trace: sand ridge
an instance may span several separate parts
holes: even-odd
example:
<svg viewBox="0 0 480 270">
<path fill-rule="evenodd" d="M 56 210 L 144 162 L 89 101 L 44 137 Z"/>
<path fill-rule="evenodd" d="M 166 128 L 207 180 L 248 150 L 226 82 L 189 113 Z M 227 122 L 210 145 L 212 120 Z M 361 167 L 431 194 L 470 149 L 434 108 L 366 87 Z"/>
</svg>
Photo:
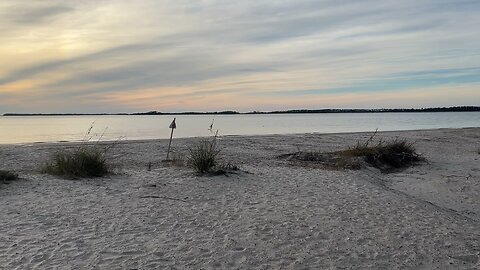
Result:
<svg viewBox="0 0 480 270">
<path fill-rule="evenodd" d="M 16 168 L 23 179 L 0 188 L 0 269 L 251 269 L 478 269 L 480 265 L 480 156 L 477 151 L 480 147 L 480 128 L 379 133 L 385 138 L 401 137 L 416 141 L 418 149 L 430 162 L 397 173 L 383 174 L 374 169 L 337 171 L 297 166 L 274 157 L 299 150 L 332 151 L 342 149 L 370 136 L 370 133 L 277 135 L 267 136 L 230 136 L 219 139 L 223 158 L 237 163 L 247 172 L 229 176 L 205 177 L 195 175 L 190 169 L 162 164 L 167 145 L 165 140 L 126 142 L 119 143 L 111 152 L 111 160 L 116 163 L 119 173 L 105 178 L 76 181 L 62 179 L 38 173 L 38 167 L 55 150 L 75 144 L 4 145 L 0 147 L 0 160 L 5 168 Z M 196 138 L 174 140 L 173 149 L 181 154 Z M 152 171 L 147 170 L 148 162 L 152 162 Z"/>
</svg>

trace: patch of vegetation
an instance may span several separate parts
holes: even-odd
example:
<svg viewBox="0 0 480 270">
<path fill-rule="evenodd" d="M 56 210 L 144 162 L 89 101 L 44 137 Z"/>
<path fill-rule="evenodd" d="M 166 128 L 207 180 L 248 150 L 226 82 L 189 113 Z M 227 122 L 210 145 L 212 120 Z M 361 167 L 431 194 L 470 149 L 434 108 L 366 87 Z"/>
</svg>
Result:
<svg viewBox="0 0 480 270">
<path fill-rule="evenodd" d="M 240 169 L 237 165 L 236 165 L 228 162 L 226 163 L 222 163 L 216 166 L 214 171 L 211 173 L 214 175 L 224 175 L 228 176 L 229 173 L 233 173 L 241 170 Z"/>
<path fill-rule="evenodd" d="M 413 143 L 403 139 L 396 139 L 390 142 L 386 142 L 381 141 L 372 146 L 358 144 L 353 148 L 340 152 L 340 155 L 358 157 L 363 157 L 365 161 L 374 167 L 381 169 L 383 171 L 388 171 L 394 169 L 399 169 L 408 167 L 417 162 L 423 161 L 426 159 L 417 153 Z"/>
<path fill-rule="evenodd" d="M 82 145 L 81 147 L 70 151 L 61 151 L 54 154 L 49 162 L 43 167 L 42 172 L 54 175 L 64 176 L 69 178 L 90 177 L 99 177 L 104 176 L 110 173 L 110 171 L 105 158 L 105 150 L 100 149 L 98 146 L 86 146 Z"/>
<path fill-rule="evenodd" d="M 18 179 L 18 174 L 17 174 L 14 172 L 6 170 L 0 170 L 0 181 L 3 182 L 13 181 Z"/>
<path fill-rule="evenodd" d="M 280 155 L 279 158 L 284 159 L 295 162 L 301 162 L 301 165 L 310 165 L 315 167 L 318 166 L 325 168 L 332 169 L 348 169 L 357 170 L 363 168 L 363 163 L 361 159 L 356 157 L 349 157 L 341 155 L 337 152 L 328 153 L 314 152 L 303 152 L 299 151 L 294 153 Z"/>
<path fill-rule="evenodd" d="M 314 152 L 298 152 L 279 156 L 279 158 L 295 161 L 307 162 L 310 164 L 317 164 L 323 167 L 335 169 L 360 169 L 368 165 L 379 169 L 383 172 L 389 172 L 408 167 L 426 159 L 417 153 L 413 143 L 403 139 L 398 139 L 388 142 L 381 140 L 373 145 L 373 143 L 376 132 L 365 142 L 363 143 L 358 142 L 356 146 L 346 150 L 326 153 Z"/>
<path fill-rule="evenodd" d="M 190 155 L 188 159 L 188 163 L 192 166 L 195 171 L 201 174 L 212 172 L 212 170 L 216 167 L 217 163 L 217 158 L 219 151 L 217 148 L 216 136 L 212 139 L 204 139 L 197 143 L 189 149 Z"/>
<path fill-rule="evenodd" d="M 196 172 L 200 174 L 219 175 L 227 175 L 234 172 L 239 170 L 238 166 L 234 165 L 233 163 L 227 162 L 219 162 L 218 156 L 220 152 L 218 149 L 217 140 L 218 130 L 211 139 L 204 139 L 189 148 L 189 156 L 187 162 Z"/>
<path fill-rule="evenodd" d="M 92 123 L 81 141 L 81 143 L 77 148 L 69 150 L 63 150 L 55 153 L 46 164 L 42 167 L 41 172 L 70 178 L 97 177 L 108 175 L 111 171 L 107 163 L 106 156 L 107 151 L 115 146 L 115 142 L 103 148 L 99 145 L 99 143 L 107 129 L 103 131 L 96 142 L 89 144 L 93 137 L 99 134 L 92 134 L 95 122 Z"/>
</svg>

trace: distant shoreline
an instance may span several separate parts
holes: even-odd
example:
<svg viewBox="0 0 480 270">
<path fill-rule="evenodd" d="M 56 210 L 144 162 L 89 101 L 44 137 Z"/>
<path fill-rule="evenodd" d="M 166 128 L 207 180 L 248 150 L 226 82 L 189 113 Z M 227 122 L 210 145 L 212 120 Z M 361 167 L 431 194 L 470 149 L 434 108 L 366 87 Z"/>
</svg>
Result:
<svg viewBox="0 0 480 270">
<path fill-rule="evenodd" d="M 256 111 L 248 112 L 226 111 L 204 112 L 176 112 L 178 113 L 153 111 L 146 112 L 126 113 L 4 113 L 3 116 L 89 116 L 112 115 L 238 115 L 261 114 L 285 114 L 330 113 L 389 113 L 394 112 L 398 113 L 434 112 L 476 112 L 480 111 L 480 106 L 457 106 L 453 107 L 440 107 L 416 109 L 361 109 L 322 109 L 310 110 L 304 109 L 277 111 Z"/>
</svg>

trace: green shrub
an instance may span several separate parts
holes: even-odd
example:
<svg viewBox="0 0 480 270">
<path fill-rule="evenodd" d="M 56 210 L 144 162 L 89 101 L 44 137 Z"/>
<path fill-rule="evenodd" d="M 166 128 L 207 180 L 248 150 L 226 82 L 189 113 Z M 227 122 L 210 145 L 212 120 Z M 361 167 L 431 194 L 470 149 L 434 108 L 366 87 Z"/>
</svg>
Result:
<svg viewBox="0 0 480 270">
<path fill-rule="evenodd" d="M 55 153 L 49 162 L 44 166 L 43 171 L 45 173 L 75 178 L 80 177 L 100 177 L 106 175 L 110 172 L 105 157 L 105 151 L 103 151 L 97 146 L 83 146 L 71 151 L 63 151 Z"/>
<path fill-rule="evenodd" d="M 197 172 L 202 174 L 210 172 L 216 167 L 217 163 L 217 157 L 219 153 L 217 149 L 216 136 L 211 139 L 204 139 L 199 142 L 189 149 L 190 155 L 188 159 L 189 163 L 194 169 Z"/>
</svg>

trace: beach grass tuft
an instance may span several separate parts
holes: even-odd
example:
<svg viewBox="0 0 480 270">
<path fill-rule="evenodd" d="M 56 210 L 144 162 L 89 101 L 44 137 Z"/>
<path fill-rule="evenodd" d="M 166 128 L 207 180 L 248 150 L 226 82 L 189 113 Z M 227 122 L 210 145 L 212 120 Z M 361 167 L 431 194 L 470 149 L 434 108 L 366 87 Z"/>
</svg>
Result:
<svg viewBox="0 0 480 270">
<path fill-rule="evenodd" d="M 101 177 L 110 173 L 111 171 L 107 163 L 106 156 L 107 151 L 114 147 L 117 143 L 112 143 L 106 147 L 102 148 L 99 143 L 103 136 L 106 130 L 106 128 L 96 142 L 91 143 L 93 138 L 92 131 L 94 127 L 95 121 L 91 123 L 91 124 L 78 147 L 68 150 L 62 150 L 53 154 L 51 158 L 41 169 L 41 172 L 71 178 Z"/>
<path fill-rule="evenodd" d="M 191 147 L 190 146 L 189 151 L 190 155 L 188 159 L 188 163 L 192 166 L 195 171 L 201 174 L 207 173 L 212 171 L 216 167 L 217 163 L 217 158 L 219 151 L 217 148 L 216 136 L 211 139 L 203 139 Z"/>
<path fill-rule="evenodd" d="M 3 182 L 17 180 L 19 175 L 14 172 L 6 170 L 0 170 L 0 181 Z"/>
<path fill-rule="evenodd" d="M 42 172 L 50 174 L 73 178 L 84 177 L 99 177 L 104 176 L 110 173 L 110 171 L 105 158 L 105 151 L 96 146 L 86 146 L 82 145 L 81 147 L 68 151 L 66 150 L 55 153 L 47 164 L 43 167 Z"/>
<path fill-rule="evenodd" d="M 238 166 L 231 162 L 219 161 L 218 154 L 219 156 L 220 151 L 217 144 L 218 131 L 210 138 L 206 138 L 201 140 L 189 148 L 189 155 L 187 159 L 187 164 L 191 166 L 197 173 L 204 175 L 206 174 L 211 176 L 222 175 L 228 176 L 229 173 L 235 173 L 241 169 Z"/>
<path fill-rule="evenodd" d="M 408 167 L 417 162 L 423 161 L 426 159 L 417 153 L 413 142 L 410 142 L 405 139 L 394 139 L 393 141 L 387 142 L 381 141 L 373 145 L 369 145 L 369 143 L 363 144 L 358 143 L 355 147 L 338 153 L 348 157 L 363 157 L 367 163 L 386 172 L 391 169 L 398 169 Z"/>
<path fill-rule="evenodd" d="M 378 132 L 376 131 L 369 139 L 362 143 L 358 142 L 355 146 L 345 150 L 325 153 L 317 152 L 297 152 L 289 154 L 280 155 L 279 158 L 303 162 L 302 164 L 317 164 L 325 168 L 338 169 L 349 169 L 358 170 L 368 165 L 377 168 L 386 173 L 409 167 L 419 162 L 427 160 L 424 157 L 417 153 L 413 142 L 410 142 L 405 139 L 396 139 L 387 142 L 383 140 L 374 143 L 374 138 Z"/>
</svg>

